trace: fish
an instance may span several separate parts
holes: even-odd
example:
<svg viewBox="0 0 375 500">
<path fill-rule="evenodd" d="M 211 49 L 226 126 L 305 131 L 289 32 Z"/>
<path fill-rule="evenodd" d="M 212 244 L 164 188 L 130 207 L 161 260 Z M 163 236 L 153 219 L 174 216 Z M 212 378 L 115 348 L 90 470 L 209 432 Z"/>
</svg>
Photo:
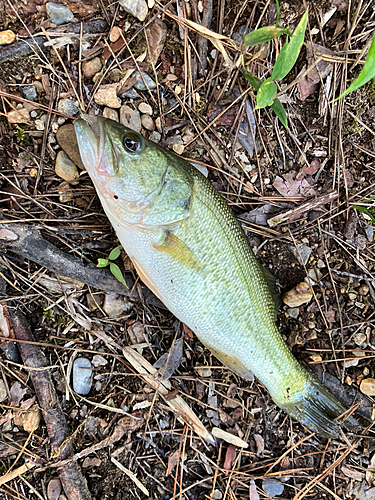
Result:
<svg viewBox="0 0 375 500">
<path fill-rule="evenodd" d="M 93 183 L 104 210 L 114 229 L 120 242 L 143 282 L 179 320 L 188 326 L 222 363 L 242 378 L 249 380 L 255 375 L 264 386 L 278 406 L 310 430 L 328 438 L 337 437 L 344 426 L 348 430 L 358 429 L 358 423 L 318 379 L 297 361 L 283 339 L 276 325 L 279 297 L 272 274 L 258 262 L 236 217 L 216 189 L 191 163 L 134 131 L 116 122 L 99 116 L 95 119 L 83 114 L 74 124 L 75 131 L 82 161 Z"/>
</svg>

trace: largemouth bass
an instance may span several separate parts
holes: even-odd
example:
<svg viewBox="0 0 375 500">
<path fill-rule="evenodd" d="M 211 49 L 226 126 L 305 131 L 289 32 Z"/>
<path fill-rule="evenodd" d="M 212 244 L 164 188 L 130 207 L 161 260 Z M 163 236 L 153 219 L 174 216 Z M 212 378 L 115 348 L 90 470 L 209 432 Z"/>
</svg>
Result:
<svg viewBox="0 0 375 500">
<path fill-rule="evenodd" d="M 258 263 L 236 218 L 223 199 L 206 178 L 188 162 L 137 133 L 109 119 L 86 117 L 75 122 L 75 129 L 82 160 L 93 182 L 104 209 L 124 249 L 131 259 L 141 279 L 179 320 L 186 324 L 220 361 L 246 380 L 253 373 L 267 389 L 277 404 L 309 429 L 328 437 L 336 436 L 340 428 L 336 419 L 346 410 L 316 378 L 298 363 L 283 340 L 276 326 L 276 308 L 272 293 L 272 276 Z M 343 422 L 346 427 L 359 425 L 350 417 Z"/>
</svg>

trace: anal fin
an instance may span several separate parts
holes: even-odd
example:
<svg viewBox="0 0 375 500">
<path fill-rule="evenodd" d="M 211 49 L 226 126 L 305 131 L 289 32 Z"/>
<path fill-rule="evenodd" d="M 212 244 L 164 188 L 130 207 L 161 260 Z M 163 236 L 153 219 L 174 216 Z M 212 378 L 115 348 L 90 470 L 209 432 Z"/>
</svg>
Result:
<svg viewBox="0 0 375 500">
<path fill-rule="evenodd" d="M 254 381 L 254 376 L 251 370 L 248 369 L 243 363 L 233 356 L 231 356 L 209 346 L 209 348 L 212 352 L 224 365 L 240 377 L 250 381 Z"/>
</svg>

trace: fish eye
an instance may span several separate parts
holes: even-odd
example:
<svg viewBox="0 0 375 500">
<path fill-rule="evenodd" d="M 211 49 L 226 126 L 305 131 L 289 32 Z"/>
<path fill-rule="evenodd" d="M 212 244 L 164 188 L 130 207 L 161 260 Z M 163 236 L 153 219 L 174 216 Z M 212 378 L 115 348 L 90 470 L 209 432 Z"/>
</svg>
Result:
<svg viewBox="0 0 375 500">
<path fill-rule="evenodd" d="M 126 134 L 124 137 L 123 142 L 124 146 L 129 152 L 134 153 L 140 150 L 141 148 L 141 144 L 139 140 L 135 135 L 131 134 Z"/>
</svg>

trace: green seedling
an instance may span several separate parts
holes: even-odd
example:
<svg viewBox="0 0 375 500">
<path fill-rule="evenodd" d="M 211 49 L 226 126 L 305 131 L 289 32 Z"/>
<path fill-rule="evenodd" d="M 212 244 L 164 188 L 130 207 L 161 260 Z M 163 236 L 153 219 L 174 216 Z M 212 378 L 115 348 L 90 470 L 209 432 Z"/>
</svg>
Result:
<svg viewBox="0 0 375 500">
<path fill-rule="evenodd" d="M 276 98 L 277 90 L 277 86 L 275 82 L 281 80 L 286 77 L 296 63 L 299 54 L 303 43 L 308 19 L 308 11 L 305 12 L 300 22 L 292 35 L 288 28 L 278 26 L 280 11 L 278 1 L 276 1 L 277 7 L 277 13 L 276 26 L 269 26 L 258 29 L 245 36 L 243 46 L 244 48 L 268 42 L 283 35 L 287 35 L 290 40 L 286 40 L 276 60 L 272 70 L 271 77 L 267 78 L 264 82 L 248 71 L 243 63 L 243 75 L 247 80 L 256 90 L 256 109 L 261 109 L 270 106 L 283 124 L 287 128 L 287 116 L 284 108 L 280 100 Z"/>
<path fill-rule="evenodd" d="M 120 245 L 112 249 L 107 259 L 98 258 L 98 262 L 97 267 L 105 267 L 109 266 L 110 271 L 117 280 L 121 282 L 126 287 L 126 283 L 123 275 L 118 265 L 111 261 L 116 260 L 120 256 L 122 247 L 121 245 Z"/>
<path fill-rule="evenodd" d="M 360 205 L 353 205 L 353 208 L 365 214 L 370 220 L 372 224 L 375 224 L 375 206 L 373 207 L 367 207 Z M 372 198 L 366 203 L 370 203 L 375 200 L 375 196 L 374 198 Z"/>
</svg>

